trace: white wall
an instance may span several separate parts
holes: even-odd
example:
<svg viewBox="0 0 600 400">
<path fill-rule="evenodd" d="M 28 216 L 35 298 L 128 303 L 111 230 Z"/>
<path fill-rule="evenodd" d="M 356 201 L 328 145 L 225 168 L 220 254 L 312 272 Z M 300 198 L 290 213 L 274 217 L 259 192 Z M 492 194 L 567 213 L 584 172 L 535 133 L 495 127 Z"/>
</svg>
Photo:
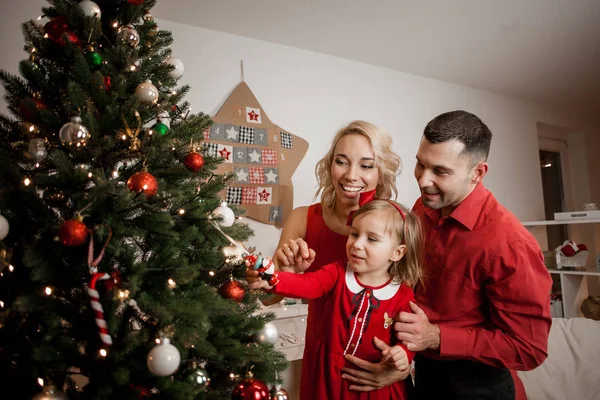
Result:
<svg viewBox="0 0 600 400">
<path fill-rule="evenodd" d="M 240 79 L 240 60 L 244 59 L 245 79 L 272 121 L 308 141 L 311 147 L 294 175 L 294 205 L 311 204 L 315 187 L 314 164 L 324 153 L 335 131 L 352 119 L 366 119 L 391 132 L 394 138 L 394 148 L 403 158 L 404 171 L 398 179 L 400 192 L 399 201 L 411 207 L 419 193 L 413 175 L 414 157 L 423 128 L 430 119 L 445 111 L 463 109 L 475 113 L 487 123 L 494 135 L 490 160 L 490 172 L 484 182 L 507 207 L 523 220 L 544 219 L 539 165 L 536 122 L 568 127 L 573 131 L 583 132 L 598 145 L 593 125 L 589 122 L 522 100 L 302 50 L 204 29 L 158 20 L 160 29 L 172 30 L 175 42 L 172 46 L 174 54 L 185 63 L 185 73 L 181 82 L 193 86 L 187 98 L 192 104 L 193 111 L 203 111 L 214 114 Z M 4 5 L 0 18 L 1 55 L 0 68 L 16 73 L 18 61 L 23 58 L 20 22 L 39 16 L 40 7 L 46 3 L 41 0 L 29 0 Z M 257 235 L 249 243 L 268 255 L 273 251 L 280 232 L 273 227 L 251 222 Z M 590 166 L 590 179 L 596 179 Z M 588 156 L 595 154 L 588 148 Z M 3 103 L 0 111 L 6 111 Z"/>
</svg>

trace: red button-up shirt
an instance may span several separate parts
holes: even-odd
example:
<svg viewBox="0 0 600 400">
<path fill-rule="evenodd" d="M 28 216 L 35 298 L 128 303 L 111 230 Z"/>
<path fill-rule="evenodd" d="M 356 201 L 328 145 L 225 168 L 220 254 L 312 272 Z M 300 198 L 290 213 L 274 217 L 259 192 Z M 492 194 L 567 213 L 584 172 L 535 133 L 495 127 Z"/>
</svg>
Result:
<svg viewBox="0 0 600 400">
<path fill-rule="evenodd" d="M 502 206 L 483 185 L 479 184 L 469 196 L 448 216 L 441 218 L 441 211 L 425 208 L 420 198 L 412 209 L 421 219 L 426 234 L 424 259 L 425 285 L 418 287 L 415 296 L 417 304 L 424 310 L 431 323 L 440 325 L 440 352 L 424 352 L 430 357 L 448 359 L 468 359 L 499 367 L 521 370 L 530 370 L 540 365 L 547 356 L 548 336 L 551 324 L 550 303 L 551 278 L 545 265 L 543 255 L 536 240 L 515 216 Z"/>
</svg>

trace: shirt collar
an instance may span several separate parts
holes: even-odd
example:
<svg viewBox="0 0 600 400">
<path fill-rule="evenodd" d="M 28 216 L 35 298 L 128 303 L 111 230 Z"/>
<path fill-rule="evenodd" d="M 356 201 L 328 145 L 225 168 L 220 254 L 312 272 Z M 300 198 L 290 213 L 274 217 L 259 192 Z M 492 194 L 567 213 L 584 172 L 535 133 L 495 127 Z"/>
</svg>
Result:
<svg viewBox="0 0 600 400">
<path fill-rule="evenodd" d="M 454 219 L 470 230 L 474 230 L 473 229 L 482 211 L 484 204 L 488 197 L 488 192 L 481 181 L 470 194 L 451 212 L 450 217 Z"/>
</svg>

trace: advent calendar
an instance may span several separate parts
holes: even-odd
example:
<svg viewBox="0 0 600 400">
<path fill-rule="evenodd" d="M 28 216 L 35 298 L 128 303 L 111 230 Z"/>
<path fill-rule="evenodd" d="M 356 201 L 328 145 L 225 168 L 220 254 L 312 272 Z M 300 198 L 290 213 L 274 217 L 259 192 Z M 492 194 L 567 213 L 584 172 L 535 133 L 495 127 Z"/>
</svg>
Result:
<svg viewBox="0 0 600 400">
<path fill-rule="evenodd" d="M 213 119 L 213 125 L 204 131 L 204 152 L 208 155 L 222 158 L 223 162 L 217 169 L 218 174 L 229 173 L 234 175 L 222 197 L 227 203 L 237 205 L 246 210 L 246 217 L 265 223 L 281 227 L 285 218 L 293 210 L 293 197 L 292 176 L 308 149 L 307 141 L 274 124 L 266 114 L 246 83 L 242 81 L 232 92 Z"/>
</svg>

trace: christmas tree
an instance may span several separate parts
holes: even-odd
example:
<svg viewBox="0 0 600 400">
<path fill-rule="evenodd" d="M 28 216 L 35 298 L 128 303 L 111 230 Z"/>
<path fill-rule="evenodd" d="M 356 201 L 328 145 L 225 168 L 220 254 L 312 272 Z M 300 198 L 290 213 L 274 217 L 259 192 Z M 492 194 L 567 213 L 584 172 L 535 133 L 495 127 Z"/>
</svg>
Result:
<svg viewBox="0 0 600 400">
<path fill-rule="evenodd" d="M 179 399 L 270 398 L 263 383 L 274 384 L 286 363 L 284 356 L 272 347 L 277 333 L 270 321 L 274 315 L 259 313 L 257 298 L 236 278 L 244 275 L 243 244 L 253 233 L 219 197 L 229 177 L 213 173 L 221 159 L 206 156 L 202 150 L 203 131 L 212 123 L 206 114 L 190 114 L 190 105 L 183 100 L 190 87 L 177 85 L 183 73 L 183 64 L 171 54 L 172 33 L 159 30 L 150 12 L 157 0 L 53 0 L 43 11 L 43 19 L 23 24 L 27 59 L 19 63 L 20 77 L 0 72 L 11 116 L 0 116 L 0 381 L 18 390 L 17 398 L 122 399 L 152 398 Z"/>
</svg>

